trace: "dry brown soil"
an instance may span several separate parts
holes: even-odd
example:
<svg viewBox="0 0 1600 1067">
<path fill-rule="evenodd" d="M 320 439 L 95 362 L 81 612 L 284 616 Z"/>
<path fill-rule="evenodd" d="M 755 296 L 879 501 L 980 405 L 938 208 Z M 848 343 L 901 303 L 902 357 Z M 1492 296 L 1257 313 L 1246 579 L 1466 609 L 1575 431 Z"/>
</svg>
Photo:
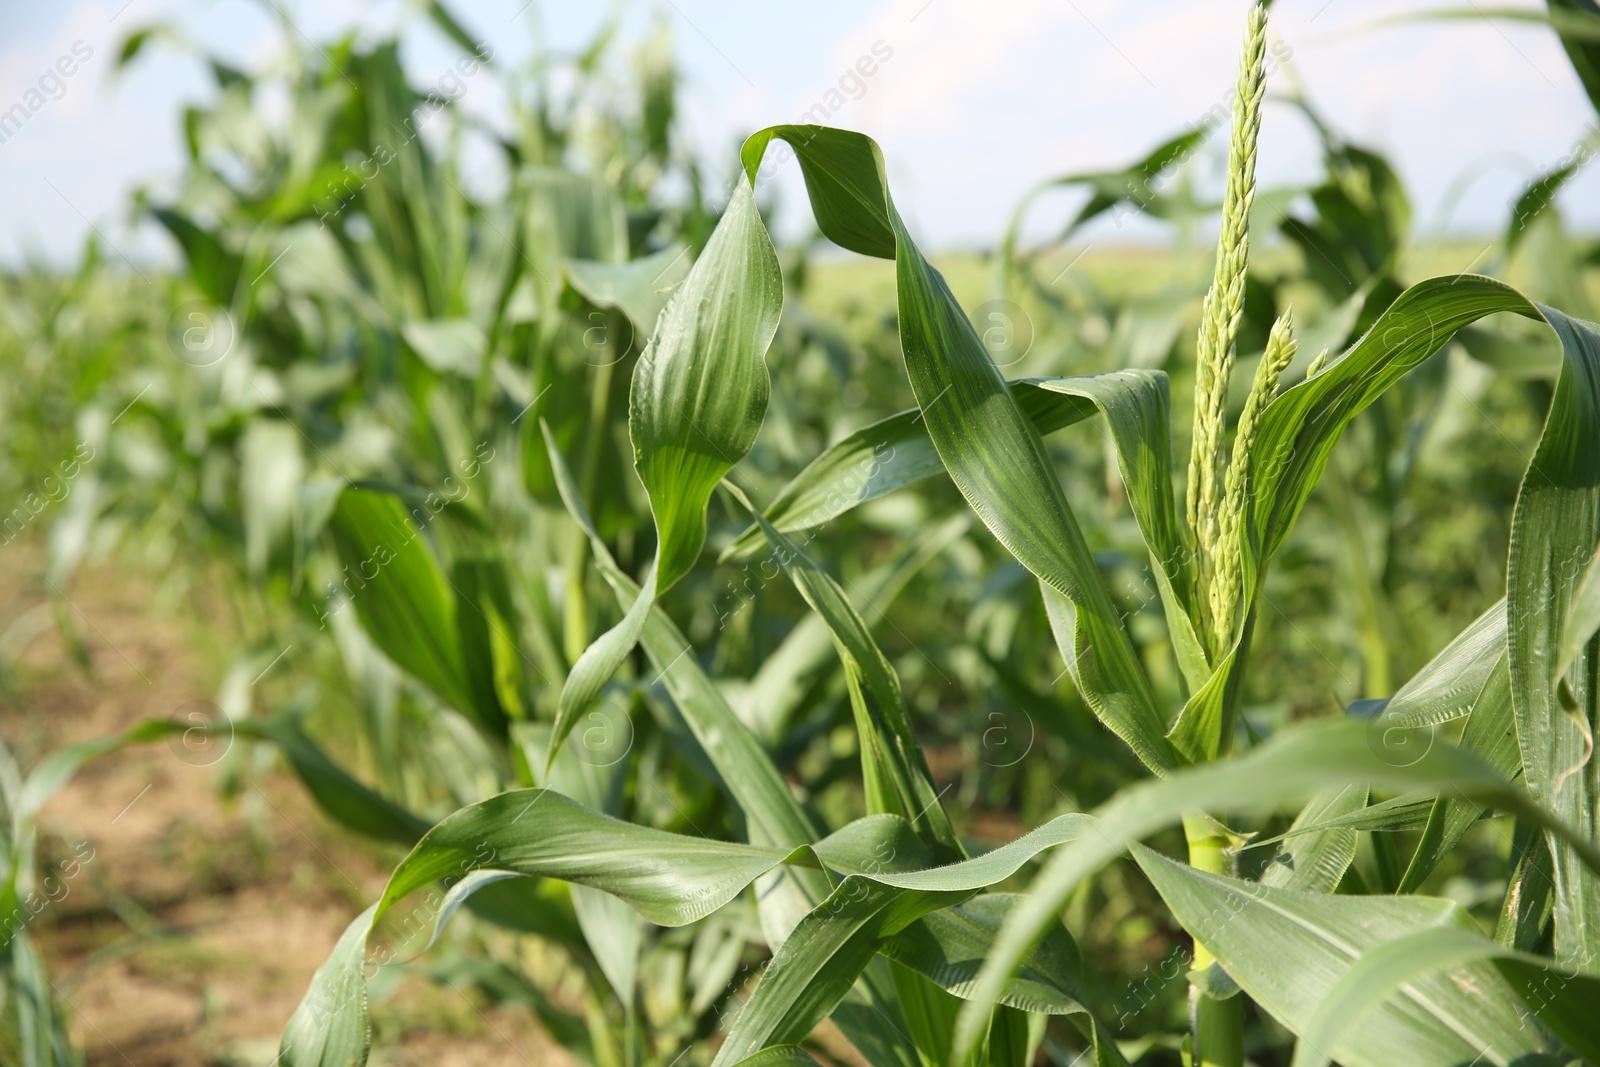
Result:
<svg viewBox="0 0 1600 1067">
<path fill-rule="evenodd" d="M 232 798 L 220 794 L 227 760 L 196 767 L 163 744 L 122 750 L 87 766 L 41 813 L 41 862 L 60 863 L 87 842 L 94 855 L 70 881 L 68 894 L 39 915 L 34 927 L 77 1039 L 94 1067 L 187 1067 L 273 1064 L 282 1027 L 343 928 L 381 889 L 391 854 L 354 838 L 326 820 L 269 751 L 232 754 L 240 785 Z M 68 588 L 61 610 L 78 632 L 92 668 L 85 673 L 53 618 L 38 547 L 17 542 L 4 548 L 0 573 L 0 631 L 33 611 L 11 637 L 40 625 L 0 676 L 0 734 L 26 768 L 56 745 L 114 734 L 147 717 L 167 718 L 188 701 L 213 697 L 227 663 L 227 612 L 194 595 L 167 602 L 148 579 L 101 568 L 82 574 Z M 373 1011 L 382 1040 L 374 1052 L 373 1065 L 562 1065 L 570 1062 L 523 1012 L 493 1007 L 468 994 L 412 977 Z"/>
</svg>

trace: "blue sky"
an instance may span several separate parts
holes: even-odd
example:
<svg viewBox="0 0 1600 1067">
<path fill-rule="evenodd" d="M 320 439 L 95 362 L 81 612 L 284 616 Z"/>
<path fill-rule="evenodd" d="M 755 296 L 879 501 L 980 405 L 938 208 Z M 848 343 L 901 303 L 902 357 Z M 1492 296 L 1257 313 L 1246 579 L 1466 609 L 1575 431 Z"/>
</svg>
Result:
<svg viewBox="0 0 1600 1067">
<path fill-rule="evenodd" d="M 704 0 L 638 0 L 627 9 L 631 32 L 642 32 L 656 16 L 670 21 L 687 82 L 681 106 L 689 138 L 715 168 L 729 167 L 737 137 L 765 124 L 798 119 L 817 104 L 841 104 L 828 121 L 872 133 L 885 147 L 898 201 L 923 243 L 932 248 L 992 246 L 1017 199 L 1035 182 L 1057 174 L 1122 164 L 1204 116 L 1230 88 L 1245 6 L 1238 0 L 817 0 L 802 5 Z M 1596 118 L 1552 33 L 1535 26 L 1479 19 L 1373 28 L 1391 14 L 1454 5 L 1445 0 L 1278 0 L 1272 24 L 1287 62 L 1273 85 L 1298 76 L 1310 97 L 1347 137 L 1390 153 L 1408 184 L 1420 227 L 1484 233 L 1502 227 L 1510 200 L 1533 175 L 1568 155 Z M 137 261 L 170 255 L 159 234 L 128 228 L 127 195 L 139 183 L 158 190 L 180 167 L 182 105 L 203 98 L 210 81 L 193 59 L 170 50 L 155 50 L 124 76 L 110 77 L 117 48 L 129 32 L 160 19 L 173 19 L 189 36 L 244 64 L 268 63 L 283 47 L 278 20 L 254 0 L 65 0 L 54 4 L 7 5 L 0 13 L 0 113 L 21 101 L 46 78 L 44 104 L 0 148 L 0 263 L 14 264 L 25 255 L 70 263 L 92 224 Z M 457 0 L 452 10 L 506 59 L 529 54 L 535 33 L 559 49 L 583 43 L 607 9 L 597 1 Z M 283 0 L 295 32 L 323 40 L 354 24 L 374 33 L 405 18 L 405 2 Z M 1264 182 L 1287 182 L 1315 173 L 1316 147 L 1303 120 L 1278 105 L 1269 109 L 1260 171 Z M 447 46 L 425 28 L 407 36 L 406 62 L 420 84 L 453 58 Z M 1600 167 L 1590 167 L 1568 190 L 1562 204 L 1577 223 L 1600 228 Z M 470 87 L 464 105 L 494 119 L 498 90 L 490 77 Z M 793 174 L 777 182 L 787 225 L 799 225 Z M 1196 165 L 1214 176 L 1225 145 L 1216 137 Z M 845 74 L 876 49 L 873 75 L 853 82 Z M 1041 215 L 1067 211 L 1065 198 Z"/>
</svg>

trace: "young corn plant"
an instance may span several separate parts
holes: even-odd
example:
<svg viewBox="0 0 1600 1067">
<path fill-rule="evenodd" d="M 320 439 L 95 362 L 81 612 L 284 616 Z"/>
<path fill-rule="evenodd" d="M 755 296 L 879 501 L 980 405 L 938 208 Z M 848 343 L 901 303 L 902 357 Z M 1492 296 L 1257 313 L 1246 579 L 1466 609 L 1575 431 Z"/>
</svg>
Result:
<svg viewBox="0 0 1600 1067">
<path fill-rule="evenodd" d="M 1181 510 L 1176 499 L 1168 379 L 1152 370 L 1005 381 L 942 277 L 918 251 L 893 203 L 879 146 L 863 135 L 816 126 L 772 126 L 745 142 L 740 180 L 705 247 L 658 317 L 630 380 L 628 437 L 655 531 L 651 563 L 630 575 L 597 524 L 553 428 L 541 427 L 553 484 L 622 617 L 577 654 L 553 709 L 516 735 L 532 785 L 465 806 L 423 834 L 376 903 L 352 922 L 286 1028 L 279 1053 L 288 1065 L 365 1063 L 369 1042 L 365 980 L 394 957 L 393 933 L 436 932 L 463 902 L 552 879 L 571 883 L 620 930 L 702 923 L 752 894 L 770 960 L 705 1055 L 713 1065 L 810 1063 L 826 1019 L 873 1064 L 1031 1064 L 1055 1015 L 1099 1064 L 1127 1062 L 1083 992 L 1095 961 L 1082 959 L 1059 917 L 1074 892 L 1116 858 L 1130 856 L 1195 943 L 1187 1055 L 1192 1064 L 1243 1065 L 1247 1004 L 1296 1035 L 1295 1064 L 1446 1065 L 1600 1059 L 1593 911 L 1600 906 L 1600 784 L 1591 758 L 1600 680 L 1600 330 L 1484 276 L 1437 277 L 1395 294 L 1354 343 L 1282 388 L 1297 346 L 1287 308 L 1273 326 L 1230 436 L 1228 396 L 1244 296 L 1267 13 L 1251 11 L 1236 101 L 1220 247 L 1199 330 L 1191 455 Z M 1551 330 L 1562 352 L 1549 414 L 1513 511 L 1506 594 L 1388 699 L 1256 739 L 1240 730 L 1240 701 L 1270 568 L 1352 421 L 1471 323 L 1507 312 Z M 1063 662 L 1086 703 L 1151 773 L 1090 813 L 1065 814 L 976 857 L 953 832 L 892 667 L 839 582 L 794 540 L 863 504 L 939 475 L 949 479 L 979 521 L 1036 580 Z M 785 311 L 782 273 L 752 188 L 771 141 L 784 140 L 800 162 L 818 228 L 840 247 L 894 263 L 905 376 L 918 405 L 854 433 L 822 452 L 761 510 L 729 478 L 753 446 L 769 401 L 768 353 Z M 718 488 L 752 519 L 730 554 L 767 549 L 833 639 L 858 739 L 865 813 L 833 827 L 802 803 L 755 732 L 731 707 L 662 605 L 704 550 L 708 506 Z M 678 745 L 736 811 L 741 840 L 719 841 L 620 820 L 571 795 L 573 738 L 597 704 L 628 688 L 615 677 L 639 656 L 670 699 Z M 1108 428 L 1188 695 L 1177 708 L 1162 705 L 1054 467 L 1044 436 L 1096 417 Z M 494 681 L 494 640 L 459 624 L 429 549 L 414 543 L 351 595 L 373 639 L 458 707 Z M 1510 817 L 1515 836 L 1499 928 L 1486 937 L 1454 902 L 1417 891 L 1483 816 Z M 1348 893 L 1358 837 L 1420 814 L 1422 838 L 1391 891 Z M 396 498 L 369 488 L 344 490 L 341 555 L 374 559 Z M 1251 828 L 1278 811 L 1296 816 L 1259 877 L 1242 878 L 1234 861 Z M 1188 840 L 1187 863 L 1174 862 L 1141 842 L 1178 825 Z M 466 521 L 440 535 L 470 560 L 483 533 Z M 1022 895 L 994 891 L 1038 856 L 1045 860 Z M 608 976 L 626 971 L 638 941 L 610 945 Z M 424 906 L 408 902 L 442 881 Z"/>
</svg>

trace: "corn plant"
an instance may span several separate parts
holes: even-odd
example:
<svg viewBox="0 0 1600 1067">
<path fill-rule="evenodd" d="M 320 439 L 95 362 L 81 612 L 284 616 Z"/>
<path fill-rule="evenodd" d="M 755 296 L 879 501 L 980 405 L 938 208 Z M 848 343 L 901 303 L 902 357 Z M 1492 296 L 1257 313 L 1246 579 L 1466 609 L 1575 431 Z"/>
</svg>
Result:
<svg viewBox="0 0 1600 1067">
<path fill-rule="evenodd" d="M 369 1044 L 365 977 L 486 893 L 513 910 L 549 879 L 574 885 L 596 958 L 633 1017 L 640 923 L 705 930 L 752 893 L 769 960 L 705 1056 L 720 1065 L 808 1063 L 826 1019 L 872 1063 L 1029 1064 L 1045 1041 L 1076 1044 L 1107 1065 L 1127 1060 L 1085 991 L 1093 971 L 1059 920 L 1072 894 L 1118 857 L 1129 855 L 1194 942 L 1186 1048 L 1194 1064 L 1243 1064 L 1247 1005 L 1296 1035 L 1295 1063 L 1445 1064 L 1600 1058 L 1591 1005 L 1600 990 L 1590 913 L 1600 902 L 1593 739 L 1600 658 L 1600 330 L 1483 275 L 1440 276 L 1372 301 L 1364 331 L 1337 355 L 1317 354 L 1286 388 L 1298 345 L 1288 308 L 1272 322 L 1242 407 L 1227 403 L 1245 297 L 1267 14 L 1252 8 L 1235 102 L 1221 242 L 1200 326 L 1184 505 L 1176 499 L 1168 378 L 1151 369 L 1005 381 L 942 277 L 921 255 L 893 203 L 879 146 L 863 135 L 817 126 L 772 126 L 745 141 L 740 179 L 696 261 L 654 320 L 628 386 L 628 439 L 655 535 L 631 574 L 589 511 L 595 482 L 569 470 L 560 434 L 541 425 L 547 469 L 584 550 L 568 554 L 605 580 L 621 617 L 572 656 L 554 707 L 505 725 L 492 716 L 507 651 L 452 600 L 446 575 L 498 553 L 465 512 L 419 541 L 399 497 L 371 487 L 344 490 L 333 529 L 341 557 L 369 565 L 347 595 L 376 645 L 486 731 L 504 731 L 532 787 L 495 794 L 438 822 L 396 868 L 381 899 L 351 924 L 283 1034 L 283 1063 L 364 1063 Z M 1549 329 L 1561 351 L 1549 413 L 1511 515 L 1506 594 L 1388 698 L 1256 738 L 1239 717 L 1268 574 L 1351 423 L 1472 323 L 1505 312 Z M 843 585 L 796 542 L 829 521 L 918 481 L 946 476 L 978 520 L 1035 580 L 1066 671 L 1091 711 L 1149 772 L 1091 812 L 1064 814 L 978 856 L 953 831 L 893 668 Z M 917 403 L 827 447 L 761 509 L 732 478 L 753 447 L 771 396 L 767 358 L 786 312 L 783 272 L 754 198 L 754 177 L 774 139 L 799 159 L 818 229 L 841 248 L 894 263 L 905 378 Z M 731 558 L 767 550 L 832 639 L 857 739 L 864 812 L 830 827 L 796 795 L 759 737 L 724 696 L 664 607 L 705 548 L 708 508 L 718 496 L 749 525 L 725 550 Z M 598 706 L 664 689 L 675 749 L 704 774 L 734 813 L 735 841 L 615 819 L 575 753 Z M 1186 697 L 1164 707 L 1054 468 L 1044 436 L 1101 418 L 1144 543 Z M 1514 828 L 1500 928 L 1486 937 L 1454 901 L 1417 892 L 1480 817 L 1509 817 Z M 1421 838 L 1398 882 L 1351 893 L 1358 834 L 1421 824 Z M 1266 815 L 1296 816 L 1258 876 L 1241 878 L 1238 856 Z M 591 298 L 626 305 L 622 267 L 590 272 Z M 1188 848 L 1180 863 L 1141 843 L 1180 825 Z M 1393 263 L 1369 260 L 1365 298 L 1388 283 Z M 995 889 L 1042 858 L 1020 895 Z M 649 1059 L 657 1048 L 634 1033 L 622 1054 Z M 406 903 L 441 881 L 424 906 Z"/>
</svg>

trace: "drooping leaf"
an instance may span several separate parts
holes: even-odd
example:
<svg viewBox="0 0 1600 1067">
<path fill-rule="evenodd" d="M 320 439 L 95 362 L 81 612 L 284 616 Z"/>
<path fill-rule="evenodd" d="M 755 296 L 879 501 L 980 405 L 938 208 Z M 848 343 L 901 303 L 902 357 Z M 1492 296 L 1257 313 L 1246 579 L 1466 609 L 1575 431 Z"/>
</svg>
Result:
<svg viewBox="0 0 1600 1067">
<path fill-rule="evenodd" d="M 1594 733 L 1600 718 L 1600 687 L 1595 683 L 1594 660 L 1600 653 L 1592 640 L 1560 674 L 1564 637 L 1585 570 L 1600 544 L 1600 328 L 1543 307 L 1539 308 L 1562 342 L 1564 361 L 1545 426 L 1520 489 L 1512 520 L 1507 586 L 1507 646 L 1512 704 L 1527 787 L 1560 817 L 1593 839 L 1599 829 L 1600 789 L 1594 771 Z M 1556 956 L 1562 962 L 1582 961 L 1600 917 L 1600 879 L 1584 873 L 1571 847 L 1551 841 L 1556 870 Z"/>
<path fill-rule="evenodd" d="M 622 900 L 651 922 L 677 926 L 704 918 L 778 865 L 825 866 L 846 876 L 828 900 L 805 917 L 782 945 L 765 979 L 785 975 L 742 1012 L 723 1059 L 728 1063 L 775 1043 L 800 1039 L 841 1001 L 877 952 L 879 942 L 929 910 L 957 901 L 1010 875 L 1041 850 L 1073 838 L 1084 829 L 1084 816 L 1066 815 L 983 857 L 944 867 L 923 868 L 928 854 L 903 820 L 885 815 L 865 818 L 807 848 L 787 849 L 715 841 L 656 830 L 607 817 L 546 788 L 507 792 L 459 811 L 431 829 L 393 873 L 381 899 L 354 922 L 317 976 L 285 1033 L 281 1049 L 287 1063 L 330 1066 L 365 1063 L 368 1041 L 363 969 L 364 944 L 379 921 L 409 895 L 439 880 L 456 883 L 432 916 L 435 933 L 469 894 L 510 874 L 557 878 L 598 889 Z M 414 911 L 406 916 L 406 930 L 427 928 Z"/>
<path fill-rule="evenodd" d="M 1291 387 L 1266 407 L 1251 455 L 1251 496 L 1246 525 L 1246 588 L 1252 590 L 1266 561 L 1280 548 L 1319 479 L 1338 438 L 1350 421 L 1400 378 L 1446 344 L 1457 329 L 1495 312 L 1511 312 L 1538 319 L 1539 313 L 1527 299 L 1506 284 L 1478 275 L 1436 277 L 1414 285 L 1387 307 L 1363 337 L 1316 376 Z"/>
</svg>

